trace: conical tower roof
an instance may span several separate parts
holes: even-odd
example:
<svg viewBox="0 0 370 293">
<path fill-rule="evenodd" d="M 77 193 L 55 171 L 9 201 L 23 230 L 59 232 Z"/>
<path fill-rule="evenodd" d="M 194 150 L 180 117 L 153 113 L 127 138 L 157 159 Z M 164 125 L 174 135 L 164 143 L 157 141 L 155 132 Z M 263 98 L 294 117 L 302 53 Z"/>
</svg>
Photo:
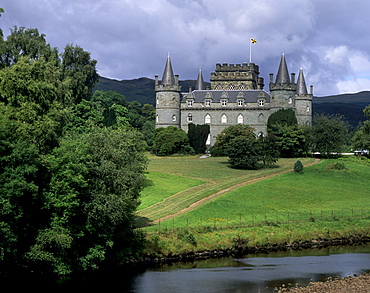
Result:
<svg viewBox="0 0 370 293">
<path fill-rule="evenodd" d="M 276 83 L 279 84 L 286 84 L 290 83 L 289 73 L 288 70 L 285 58 L 285 54 L 283 52 L 281 59 L 280 64 L 277 75 L 276 79 Z"/>
<path fill-rule="evenodd" d="M 195 89 L 196 90 L 204 90 L 205 88 L 204 79 L 203 81 L 202 71 L 203 70 L 199 69 L 198 77 L 196 82 Z"/>
<path fill-rule="evenodd" d="M 303 72 L 303 70 L 301 67 L 300 70 L 297 82 L 297 94 L 300 95 L 304 95 L 308 94 L 307 89 Z"/>
<path fill-rule="evenodd" d="M 175 85 L 175 79 L 173 71 L 169 54 L 168 55 L 164 71 L 163 76 L 161 82 L 162 85 L 171 85 L 169 86 Z"/>
</svg>

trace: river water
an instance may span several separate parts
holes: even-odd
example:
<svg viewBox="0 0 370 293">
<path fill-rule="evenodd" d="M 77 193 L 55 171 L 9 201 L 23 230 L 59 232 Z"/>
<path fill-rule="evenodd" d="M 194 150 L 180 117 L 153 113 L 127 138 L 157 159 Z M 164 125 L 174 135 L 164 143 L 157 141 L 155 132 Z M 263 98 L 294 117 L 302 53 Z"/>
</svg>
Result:
<svg viewBox="0 0 370 293">
<path fill-rule="evenodd" d="M 273 292 L 274 288 L 287 284 L 297 284 L 304 285 L 312 281 L 324 281 L 329 277 L 346 276 L 370 272 L 370 244 L 361 246 L 335 247 L 254 255 L 248 255 L 242 258 L 230 258 L 210 259 L 188 263 L 180 263 L 172 265 L 167 265 L 156 268 L 122 270 L 106 273 L 97 273 L 93 275 L 76 277 L 60 282 L 38 278 L 23 280 L 18 283 L 13 283 L 13 290 L 24 284 L 27 289 L 44 289 L 65 292 L 71 290 L 81 290 L 85 292 L 128 292 L 149 293 L 166 292 L 192 293 L 199 292 L 206 293 L 210 292 L 215 293 L 231 292 L 240 293 Z"/>
</svg>

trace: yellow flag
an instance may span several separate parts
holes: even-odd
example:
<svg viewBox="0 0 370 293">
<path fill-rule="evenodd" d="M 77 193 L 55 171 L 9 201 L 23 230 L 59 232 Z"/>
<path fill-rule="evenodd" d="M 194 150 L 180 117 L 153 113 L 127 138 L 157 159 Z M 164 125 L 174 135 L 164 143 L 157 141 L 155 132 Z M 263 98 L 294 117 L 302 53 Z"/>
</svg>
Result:
<svg viewBox="0 0 370 293">
<path fill-rule="evenodd" d="M 254 44 L 258 42 L 253 38 L 251 38 L 251 43 Z"/>
</svg>

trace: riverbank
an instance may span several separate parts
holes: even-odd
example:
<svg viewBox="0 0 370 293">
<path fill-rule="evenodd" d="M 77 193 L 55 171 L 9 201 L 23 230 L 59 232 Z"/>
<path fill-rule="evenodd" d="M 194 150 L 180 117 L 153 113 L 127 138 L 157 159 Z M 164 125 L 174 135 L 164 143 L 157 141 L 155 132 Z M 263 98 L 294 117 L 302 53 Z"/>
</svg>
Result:
<svg viewBox="0 0 370 293">
<path fill-rule="evenodd" d="M 331 246 L 358 245 L 370 243 L 370 235 L 353 235 L 353 236 L 330 239 L 316 239 L 309 241 L 297 241 L 290 243 L 279 243 L 254 246 L 245 246 L 243 242 L 237 243 L 232 247 L 223 249 L 221 248 L 210 250 L 188 252 L 174 255 L 173 254 L 163 255 L 146 255 L 136 258 L 132 258 L 121 263 L 122 266 L 131 265 L 148 267 L 182 262 L 190 262 L 203 259 L 227 257 L 241 257 L 250 254 L 268 253 L 280 251 L 299 250 L 313 248 L 323 248 Z"/>
<path fill-rule="evenodd" d="M 281 293 L 285 292 L 294 293 L 312 293 L 316 292 L 335 293 L 366 293 L 370 292 L 370 277 L 369 273 L 364 275 L 356 276 L 349 276 L 349 277 L 333 279 L 334 278 L 328 278 L 326 282 L 312 282 L 308 285 L 304 287 L 292 288 L 287 288 L 283 287 L 275 290 L 276 293 Z"/>
</svg>

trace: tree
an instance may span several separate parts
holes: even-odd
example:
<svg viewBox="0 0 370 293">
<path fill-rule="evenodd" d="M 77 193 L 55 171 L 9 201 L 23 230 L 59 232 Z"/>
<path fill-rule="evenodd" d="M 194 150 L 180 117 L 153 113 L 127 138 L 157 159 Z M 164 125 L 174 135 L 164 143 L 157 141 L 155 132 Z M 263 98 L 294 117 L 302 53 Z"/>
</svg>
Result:
<svg viewBox="0 0 370 293">
<path fill-rule="evenodd" d="M 80 47 L 69 44 L 65 48 L 62 54 L 62 66 L 63 78 L 69 81 L 73 94 L 72 94 L 76 102 L 79 103 L 83 99 L 90 99 L 92 95 L 92 91 L 94 86 L 98 81 L 99 77 L 96 70 L 96 65 L 97 61 L 91 59 L 90 53 L 85 51 Z"/>
<path fill-rule="evenodd" d="M 44 209 L 47 213 L 48 221 L 39 228 L 33 245 L 27 255 L 28 259 L 49 266 L 56 272 L 62 274 L 69 273 L 77 269 L 83 269 L 96 268 L 105 263 L 111 263 L 128 255 L 135 250 L 134 243 L 140 247 L 137 236 L 132 228 L 135 224 L 135 210 L 139 204 L 139 193 L 143 185 L 144 176 L 143 172 L 146 166 L 146 159 L 143 153 L 144 145 L 138 132 L 127 130 L 121 127 L 116 129 L 96 128 L 89 132 L 82 135 L 68 136 L 61 141 L 61 146 L 53 150 L 51 154 L 43 158 L 50 174 L 50 183 L 44 194 Z"/>
<path fill-rule="evenodd" d="M 134 212 L 139 203 L 139 193 L 143 184 L 146 159 L 143 152 L 145 145 L 141 134 L 125 124 L 127 109 L 122 105 L 110 105 L 117 121 L 112 127 L 104 127 L 104 108 L 101 102 L 91 100 L 89 94 L 95 75 L 94 63 L 81 48 L 68 52 L 64 68 L 60 59 L 56 57 L 52 50 L 47 54 L 48 45 L 44 43 L 44 36 L 37 35 L 37 31 L 16 30 L 1 52 L 0 87 L 0 266 L 3 271 L 13 265 L 26 266 L 43 270 L 49 269 L 59 274 L 65 274 L 76 270 L 96 268 L 107 263 L 113 264 L 131 255 L 142 243 L 141 237 L 135 233 Z M 67 122 L 79 122 L 72 128 Z M 21 49 L 16 46 L 19 40 Z M 80 60 L 77 55 L 84 56 Z"/>
<path fill-rule="evenodd" d="M 352 139 L 353 145 L 353 147 L 357 150 L 370 150 L 370 120 L 366 120 L 363 124 L 355 133 Z M 364 113 L 366 117 L 370 118 L 370 106 L 368 106 L 364 109 Z"/>
<path fill-rule="evenodd" d="M 205 153 L 206 149 L 206 144 L 208 136 L 210 132 L 210 126 L 207 124 L 200 125 L 196 125 L 192 123 L 188 124 L 188 136 L 190 145 L 194 150 L 197 154 Z"/>
<path fill-rule="evenodd" d="M 153 150 L 155 154 L 160 155 L 170 155 L 176 153 L 184 153 L 182 154 L 194 153 L 194 150 L 190 146 L 188 137 L 185 131 L 179 128 L 173 126 L 169 126 L 165 128 L 159 128 L 155 129 L 154 140 L 154 145 Z"/>
<path fill-rule="evenodd" d="M 262 160 L 264 164 L 269 166 L 277 162 L 280 154 L 279 149 L 276 138 L 273 136 L 269 135 L 265 137 L 261 136 L 259 139 L 259 143 L 261 151 Z"/>
<path fill-rule="evenodd" d="M 294 172 L 299 173 L 303 173 L 303 168 L 304 168 L 303 164 L 299 158 L 295 163 L 294 166 Z"/>
<path fill-rule="evenodd" d="M 348 128 L 344 121 L 343 122 L 343 117 L 335 115 L 328 116 L 322 115 L 315 115 L 313 119 L 313 126 L 311 127 L 310 142 L 313 151 L 321 153 L 322 156 L 328 157 L 332 153 L 340 153 L 347 140 L 348 132 Z"/>
<path fill-rule="evenodd" d="M 229 158 L 229 162 L 232 167 L 237 168 L 246 169 L 251 168 L 255 168 L 257 164 L 262 158 L 262 154 L 259 142 L 256 139 L 252 140 L 244 136 L 239 136 L 233 139 L 232 139 L 228 146 L 227 151 Z"/>
<path fill-rule="evenodd" d="M 270 129 L 271 129 L 273 125 L 278 124 L 290 126 L 297 125 L 297 119 L 295 115 L 295 112 L 291 109 L 280 109 L 269 116 L 267 124 L 268 133 Z"/>
<path fill-rule="evenodd" d="M 269 136 L 274 138 L 278 147 L 279 152 L 282 157 L 297 157 L 302 155 L 306 153 L 307 147 L 306 136 L 304 130 L 297 125 L 293 125 L 281 124 L 277 123 L 272 125 L 269 131 Z"/>
<path fill-rule="evenodd" d="M 46 41 L 44 34 L 40 34 L 38 30 L 31 28 L 27 29 L 23 27 L 18 28 L 15 25 L 11 32 L 6 41 L 3 41 L 1 53 L 0 64 L 0 69 L 5 67 L 9 67 L 18 62 L 19 58 L 27 56 L 30 60 L 40 60 L 38 59 L 43 58 L 47 61 L 51 60 L 58 61 L 58 52 L 57 48 L 52 48 Z"/>
<path fill-rule="evenodd" d="M 220 156 L 224 156 L 228 155 L 227 150 L 230 143 L 234 138 L 239 137 L 244 137 L 249 140 L 254 140 L 256 136 L 254 132 L 254 127 L 253 129 L 250 125 L 240 124 L 236 124 L 238 125 L 233 125 L 226 128 L 218 135 L 216 137 L 216 141 L 214 146 L 211 151 L 212 156 L 216 155 L 216 154 Z"/>
</svg>

